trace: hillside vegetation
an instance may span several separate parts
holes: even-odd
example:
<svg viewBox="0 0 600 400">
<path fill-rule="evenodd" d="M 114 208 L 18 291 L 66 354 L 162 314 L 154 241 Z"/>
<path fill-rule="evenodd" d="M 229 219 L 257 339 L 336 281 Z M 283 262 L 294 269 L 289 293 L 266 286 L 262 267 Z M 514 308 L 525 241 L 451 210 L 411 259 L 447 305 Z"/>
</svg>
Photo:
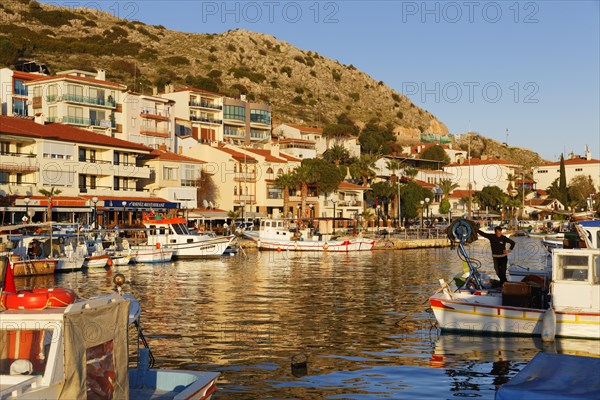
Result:
<svg viewBox="0 0 600 400">
<path fill-rule="evenodd" d="M 385 126 L 398 135 L 407 138 L 417 138 L 420 132 L 447 134 L 447 127 L 427 111 L 415 106 L 409 99 L 351 65 L 345 65 L 314 52 L 300 49 L 269 35 L 241 30 L 230 31 L 219 34 L 195 34 L 173 31 L 157 26 L 117 18 L 108 13 L 87 9 L 60 8 L 26 0 L 0 3 L 0 66 L 10 66 L 18 58 L 33 59 L 47 64 L 53 72 L 68 69 L 106 69 L 109 79 L 127 84 L 130 89 L 151 94 L 153 85 L 162 89 L 166 83 L 174 83 L 176 87 L 191 86 L 233 96 L 246 95 L 248 99 L 272 103 L 274 107 L 274 118 L 279 122 L 288 122 L 322 126 L 336 121 L 338 115 L 347 114 L 360 128 L 370 121 Z"/>
<path fill-rule="evenodd" d="M 492 139 L 487 138 L 475 133 L 460 135 L 456 141 L 457 145 L 464 150 L 467 151 L 470 145 L 471 156 L 478 159 L 482 156 L 497 157 L 522 165 L 527 168 L 547 163 L 548 161 L 544 159 L 537 153 L 530 150 L 518 147 L 514 147 L 508 146 Z"/>
</svg>

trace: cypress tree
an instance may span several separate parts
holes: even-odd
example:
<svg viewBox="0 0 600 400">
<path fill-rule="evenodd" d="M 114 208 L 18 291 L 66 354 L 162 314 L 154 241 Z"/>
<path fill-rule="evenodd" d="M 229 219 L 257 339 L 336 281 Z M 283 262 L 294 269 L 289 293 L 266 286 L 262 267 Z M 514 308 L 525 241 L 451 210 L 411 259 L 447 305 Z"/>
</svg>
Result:
<svg viewBox="0 0 600 400">
<path fill-rule="evenodd" d="M 559 179 L 559 188 L 560 198 L 558 199 L 566 208 L 568 200 L 568 193 L 566 177 L 566 173 L 563 154 L 561 154 L 560 162 Z"/>
</svg>

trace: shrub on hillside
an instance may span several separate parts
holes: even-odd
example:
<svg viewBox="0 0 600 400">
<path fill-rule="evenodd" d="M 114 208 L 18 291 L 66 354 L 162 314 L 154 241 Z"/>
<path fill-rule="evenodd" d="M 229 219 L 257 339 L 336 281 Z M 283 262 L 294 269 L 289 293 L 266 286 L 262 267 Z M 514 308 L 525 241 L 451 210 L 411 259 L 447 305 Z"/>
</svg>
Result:
<svg viewBox="0 0 600 400">
<path fill-rule="evenodd" d="M 177 66 L 188 65 L 191 63 L 190 62 L 186 57 L 182 56 L 172 56 L 164 59 L 165 63 L 172 66 Z"/>
</svg>

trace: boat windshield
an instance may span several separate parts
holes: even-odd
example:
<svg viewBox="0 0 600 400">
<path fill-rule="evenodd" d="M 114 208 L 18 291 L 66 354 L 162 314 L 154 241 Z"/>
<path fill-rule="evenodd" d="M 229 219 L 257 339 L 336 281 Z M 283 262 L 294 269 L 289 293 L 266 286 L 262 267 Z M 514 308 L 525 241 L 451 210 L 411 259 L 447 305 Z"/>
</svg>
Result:
<svg viewBox="0 0 600 400">
<path fill-rule="evenodd" d="M 190 233 L 186 225 L 182 223 L 176 223 L 178 224 L 173 224 L 171 225 L 173 230 L 175 234 L 184 235 L 190 235 Z"/>
<path fill-rule="evenodd" d="M 53 330 L 3 329 L 0 332 L 0 375 L 42 375 L 45 370 L 51 343 Z"/>
</svg>

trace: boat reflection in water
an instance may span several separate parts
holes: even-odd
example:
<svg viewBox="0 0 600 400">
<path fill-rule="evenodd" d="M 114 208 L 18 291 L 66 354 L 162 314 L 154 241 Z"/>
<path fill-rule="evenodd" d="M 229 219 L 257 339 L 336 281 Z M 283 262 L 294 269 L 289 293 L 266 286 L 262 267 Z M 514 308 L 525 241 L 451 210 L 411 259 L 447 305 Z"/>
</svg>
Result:
<svg viewBox="0 0 600 400">
<path fill-rule="evenodd" d="M 430 367 L 444 369 L 446 373 L 452 380 L 455 391 L 477 393 L 481 394 L 482 389 L 498 388 L 516 375 L 539 352 L 566 354 L 591 357 L 600 357 L 600 341 L 594 340 L 560 338 L 550 343 L 545 343 L 538 337 L 510 336 L 489 336 L 442 333 L 436 342 L 434 351 L 430 360 Z"/>
</svg>

